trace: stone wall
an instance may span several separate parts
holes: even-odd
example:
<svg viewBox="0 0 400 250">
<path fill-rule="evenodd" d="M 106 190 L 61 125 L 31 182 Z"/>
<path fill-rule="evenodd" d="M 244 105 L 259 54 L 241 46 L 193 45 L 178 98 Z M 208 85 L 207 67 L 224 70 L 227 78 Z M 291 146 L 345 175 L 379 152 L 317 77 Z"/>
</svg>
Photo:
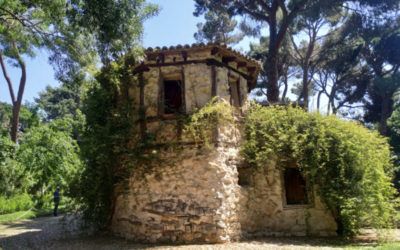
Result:
<svg viewBox="0 0 400 250">
<path fill-rule="evenodd" d="M 308 206 L 284 206 L 284 200 L 281 168 L 276 165 L 274 159 L 262 169 L 249 168 L 245 169 L 239 155 L 240 132 L 234 124 L 219 129 L 216 148 L 210 149 L 199 148 L 193 144 L 192 138 L 185 134 L 178 119 L 165 119 L 159 116 L 160 78 L 171 80 L 185 80 L 185 112 L 189 114 L 205 105 L 212 97 L 211 67 L 206 64 L 187 64 L 179 66 L 152 67 L 149 71 L 144 73 L 144 101 L 147 133 L 155 135 L 155 144 L 178 142 L 173 148 L 155 149 L 148 154 L 153 154 L 156 161 L 136 167 L 128 181 L 115 189 L 119 191 L 112 223 L 112 231 L 129 239 L 145 242 L 226 242 L 253 235 L 335 235 L 336 226 L 332 217 L 314 192 L 312 203 Z M 216 95 L 231 103 L 230 82 L 239 83 L 242 105 L 241 109 L 246 108 L 244 102 L 247 98 L 248 81 L 238 74 L 224 67 L 216 67 Z M 139 86 L 132 86 L 130 93 L 134 105 L 139 106 Z M 246 185 L 239 185 L 240 180 L 247 178 Z M 174 55 L 168 56 L 166 60 L 175 60 Z M 202 58 L 207 56 L 200 53 L 197 57 Z"/>
<path fill-rule="evenodd" d="M 248 184 L 240 188 L 240 208 L 239 217 L 243 236 L 268 236 L 272 235 L 277 236 L 304 236 L 308 235 L 325 236 L 329 236 L 336 235 L 336 224 L 331 214 L 322 203 L 315 190 L 315 187 L 311 189 L 309 194 L 310 198 L 309 205 L 285 205 L 284 198 L 283 171 L 275 163 L 272 159 L 269 164 L 262 169 L 249 168 L 247 169 L 238 169 L 244 175 L 248 175 L 243 178 L 248 178 Z"/>
<path fill-rule="evenodd" d="M 281 172 L 273 159 L 264 169 L 249 168 L 243 170 L 243 163 L 239 153 L 240 132 L 233 126 L 219 129 L 217 138 L 219 142 L 217 147 L 211 149 L 189 146 L 158 150 L 153 150 L 154 158 L 160 157 L 152 164 L 144 165 L 134 171 L 127 184 L 117 189 L 121 191 L 118 196 L 112 226 L 112 230 L 119 235 L 126 238 L 142 242 L 178 242 L 182 243 L 197 242 L 208 242 L 217 243 L 233 241 L 242 238 L 267 235 L 284 236 L 292 235 L 296 236 L 313 235 L 324 236 L 335 235 L 336 225 L 331 215 L 314 192 L 311 205 L 303 206 L 284 206 L 283 187 Z M 239 180 L 244 175 L 248 180 L 247 185 L 239 186 Z"/>
<path fill-rule="evenodd" d="M 156 153 L 161 157 L 153 166 L 144 166 L 134 171 L 127 184 L 118 188 L 120 192 L 116 201 L 116 206 L 112 226 L 112 230 L 119 235 L 137 241 L 148 242 L 227 242 L 238 239 L 240 235 L 240 226 L 238 217 L 239 189 L 236 181 L 238 177 L 237 172 L 238 146 L 234 143 L 225 144 L 221 142 L 219 146 L 211 150 L 194 147 L 186 147 L 182 149 L 169 150 L 165 149 Z M 229 138 L 230 142 L 234 142 L 237 134 L 224 134 L 219 141 Z M 233 128 L 225 131 L 235 131 Z"/>
</svg>

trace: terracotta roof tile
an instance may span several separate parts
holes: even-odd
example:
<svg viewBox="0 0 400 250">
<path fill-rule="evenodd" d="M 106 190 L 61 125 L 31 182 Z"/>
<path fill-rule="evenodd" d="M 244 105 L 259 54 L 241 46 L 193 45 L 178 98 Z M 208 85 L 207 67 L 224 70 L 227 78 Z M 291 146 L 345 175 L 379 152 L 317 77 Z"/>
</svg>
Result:
<svg viewBox="0 0 400 250">
<path fill-rule="evenodd" d="M 194 43 L 190 45 L 188 44 L 183 45 L 179 44 L 175 46 L 170 46 L 169 48 L 165 46 L 161 48 L 157 46 L 156 48 L 148 47 L 144 52 L 153 53 L 171 51 L 185 49 L 195 49 L 204 47 L 205 48 L 216 47 L 224 49 L 226 52 L 231 53 L 237 56 L 242 58 L 244 60 L 251 62 L 259 69 L 261 68 L 260 62 L 242 53 L 227 46 L 226 44 L 210 43 L 204 44 L 206 43 Z"/>
</svg>

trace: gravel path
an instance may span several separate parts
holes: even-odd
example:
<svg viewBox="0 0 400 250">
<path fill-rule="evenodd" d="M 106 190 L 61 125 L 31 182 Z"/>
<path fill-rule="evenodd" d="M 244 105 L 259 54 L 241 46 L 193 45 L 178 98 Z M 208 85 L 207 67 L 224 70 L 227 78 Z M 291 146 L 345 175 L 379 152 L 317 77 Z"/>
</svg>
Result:
<svg viewBox="0 0 400 250">
<path fill-rule="evenodd" d="M 26 220 L 15 222 L 0 224 L 0 248 L 5 250 L 12 249 L 90 249 L 98 250 L 119 249 L 154 249 L 183 250 L 215 250 L 226 249 L 233 250 L 268 249 L 287 250 L 291 249 L 302 250 L 329 249 L 341 249 L 343 245 L 340 240 L 333 238 L 314 238 L 298 237 L 276 238 L 265 238 L 258 240 L 240 242 L 234 243 L 210 245 L 183 245 L 179 246 L 169 245 L 143 245 L 134 243 L 115 237 L 107 235 L 87 236 L 82 235 L 79 229 L 78 220 L 74 217 L 71 216 L 67 217 L 44 217 L 32 220 Z M 365 235 L 361 244 L 374 245 L 374 243 L 368 243 L 374 237 L 370 235 Z"/>
</svg>

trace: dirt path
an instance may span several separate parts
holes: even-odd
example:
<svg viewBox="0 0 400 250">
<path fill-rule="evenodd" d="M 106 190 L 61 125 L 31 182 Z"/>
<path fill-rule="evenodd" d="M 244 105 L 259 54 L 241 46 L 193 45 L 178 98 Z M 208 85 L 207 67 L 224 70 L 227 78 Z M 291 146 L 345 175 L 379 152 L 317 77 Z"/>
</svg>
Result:
<svg viewBox="0 0 400 250">
<path fill-rule="evenodd" d="M 235 243 L 211 245 L 202 245 L 166 246 L 143 245 L 134 243 L 115 237 L 107 235 L 99 236 L 83 236 L 79 230 L 78 221 L 71 216 L 69 217 L 45 217 L 32 220 L 25 220 L 17 222 L 6 223 L 0 224 L 0 248 L 5 250 L 12 249 L 90 249 L 98 250 L 119 249 L 158 249 L 185 250 L 197 249 L 204 250 L 214 250 L 227 249 L 231 250 L 270 249 L 285 250 L 289 249 L 304 250 L 327 249 L 341 249 L 344 245 L 340 240 L 332 238 L 312 238 L 298 237 L 276 238 L 266 238 L 258 240 L 239 242 Z M 361 244 L 366 244 L 371 246 L 371 243 L 367 243 L 371 236 L 363 236 L 367 238 Z"/>
</svg>

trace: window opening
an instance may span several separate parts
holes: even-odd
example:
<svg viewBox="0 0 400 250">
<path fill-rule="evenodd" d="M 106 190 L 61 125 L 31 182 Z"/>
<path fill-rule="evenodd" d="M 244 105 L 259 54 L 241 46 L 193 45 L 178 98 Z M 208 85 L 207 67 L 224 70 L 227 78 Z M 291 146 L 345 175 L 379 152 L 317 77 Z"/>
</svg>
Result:
<svg viewBox="0 0 400 250">
<path fill-rule="evenodd" d="M 307 192 L 306 187 L 306 182 L 298 168 L 287 168 L 284 172 L 284 182 L 285 186 L 286 204 L 289 205 L 301 205 L 308 204 Z"/>
<path fill-rule="evenodd" d="M 240 90 L 238 85 L 239 81 L 232 81 L 230 84 L 231 100 L 232 104 L 236 107 L 240 107 Z"/>
<path fill-rule="evenodd" d="M 182 98 L 182 92 L 181 81 L 177 80 L 165 80 L 164 83 L 164 114 L 173 114 L 181 112 L 182 104 L 183 103 Z"/>
</svg>

